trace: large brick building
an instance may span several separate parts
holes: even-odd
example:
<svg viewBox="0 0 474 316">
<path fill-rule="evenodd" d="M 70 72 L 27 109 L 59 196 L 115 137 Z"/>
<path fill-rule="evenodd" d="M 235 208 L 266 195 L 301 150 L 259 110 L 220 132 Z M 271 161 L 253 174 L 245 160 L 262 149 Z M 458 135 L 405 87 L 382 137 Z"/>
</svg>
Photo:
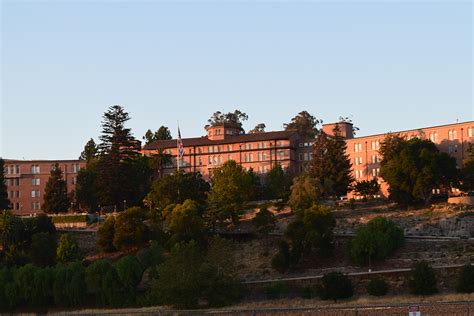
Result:
<svg viewBox="0 0 474 316">
<path fill-rule="evenodd" d="M 12 209 L 15 214 L 22 215 L 41 213 L 41 208 L 43 201 L 45 187 L 50 175 L 51 167 L 57 162 L 63 172 L 64 178 L 67 184 L 67 188 L 68 192 L 74 191 L 77 178 L 77 174 L 81 168 L 85 168 L 85 161 L 75 160 L 13 160 L 7 159 L 5 162 L 5 174 L 8 196 L 11 203 Z"/>
<path fill-rule="evenodd" d="M 194 171 L 201 172 L 205 178 L 208 178 L 212 169 L 221 166 L 226 160 L 234 160 L 240 164 L 246 169 L 252 168 L 258 174 L 264 175 L 277 162 L 294 174 L 301 173 L 305 165 L 311 158 L 313 140 L 302 139 L 296 131 L 281 131 L 247 134 L 241 134 L 239 129 L 224 124 L 216 126 L 212 126 L 207 129 L 207 136 L 183 139 L 184 156 L 180 163 L 180 167 L 186 171 Z M 386 196 L 388 192 L 388 187 L 379 176 L 380 170 L 380 156 L 378 152 L 380 144 L 387 134 L 381 134 L 359 137 L 354 137 L 352 124 L 348 122 L 337 122 L 339 123 L 324 124 L 321 129 L 328 134 L 332 134 L 334 128 L 337 124 L 342 134 L 346 139 L 347 149 L 353 168 L 353 175 L 356 180 L 370 180 L 377 176 L 381 185 L 381 193 Z M 474 143 L 474 121 L 393 132 L 409 138 L 416 137 L 433 141 L 441 151 L 446 152 L 456 158 L 459 168 L 467 155 L 468 143 Z M 172 156 L 172 162 L 163 169 L 165 174 L 173 172 L 177 167 L 177 140 L 154 141 L 143 147 L 142 154 L 151 155 L 160 148 Z"/>
</svg>

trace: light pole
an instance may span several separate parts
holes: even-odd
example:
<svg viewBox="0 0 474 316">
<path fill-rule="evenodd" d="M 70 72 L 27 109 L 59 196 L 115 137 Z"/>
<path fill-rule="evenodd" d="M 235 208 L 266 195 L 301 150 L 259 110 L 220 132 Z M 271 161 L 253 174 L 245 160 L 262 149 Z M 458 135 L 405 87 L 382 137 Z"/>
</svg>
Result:
<svg viewBox="0 0 474 316">
<path fill-rule="evenodd" d="M 126 209 L 126 202 L 125 198 L 123 202 L 124 204 L 124 212 Z"/>
</svg>

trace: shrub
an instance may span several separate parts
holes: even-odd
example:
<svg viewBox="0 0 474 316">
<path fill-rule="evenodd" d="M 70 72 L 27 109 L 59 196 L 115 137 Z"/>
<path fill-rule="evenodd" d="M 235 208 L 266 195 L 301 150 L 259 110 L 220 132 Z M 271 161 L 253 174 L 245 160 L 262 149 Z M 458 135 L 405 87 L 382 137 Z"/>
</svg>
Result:
<svg viewBox="0 0 474 316">
<path fill-rule="evenodd" d="M 253 221 L 255 225 L 258 232 L 261 233 L 267 234 L 273 230 L 275 226 L 275 218 L 274 214 L 264 207 L 262 207 L 257 213 L 254 218 Z"/>
<path fill-rule="evenodd" d="M 280 299 L 288 295 L 289 291 L 288 285 L 286 282 L 282 281 L 277 281 L 265 287 L 265 293 L 268 299 Z"/>
<path fill-rule="evenodd" d="M 435 293 L 438 291 L 436 286 L 437 282 L 435 273 L 432 267 L 425 260 L 420 262 L 416 263 L 412 270 L 412 274 L 409 280 L 409 284 L 410 288 L 412 294 L 419 295 L 430 295 Z"/>
<path fill-rule="evenodd" d="M 42 267 L 51 266 L 55 264 L 56 250 L 56 242 L 54 236 L 46 232 L 40 232 L 42 233 L 37 233 L 32 236 L 32 241 L 29 252 L 32 263 L 37 266 Z"/>
<path fill-rule="evenodd" d="M 142 278 L 143 273 L 143 269 L 140 263 L 135 256 L 125 256 L 115 263 L 115 266 L 119 279 L 125 290 L 130 296 L 132 302 L 136 301 L 135 300 L 136 292 L 136 288 Z"/>
<path fill-rule="evenodd" d="M 350 253 L 352 258 L 356 263 L 361 264 L 367 263 L 371 260 L 381 260 L 386 258 L 395 252 L 404 242 L 404 235 L 402 229 L 392 221 L 382 217 L 378 217 L 373 219 L 359 229 L 350 244 Z"/>
<path fill-rule="evenodd" d="M 19 295 L 19 301 L 25 304 L 29 304 L 33 295 L 34 287 L 33 283 L 34 277 L 36 273 L 39 268 L 31 264 L 26 265 L 21 267 L 16 270 L 14 274 L 14 283 Z"/>
<path fill-rule="evenodd" d="M 66 266 L 62 265 L 57 265 L 54 274 L 53 295 L 56 306 L 79 306 L 85 301 L 87 290 L 85 280 L 85 268 L 79 261 Z"/>
<path fill-rule="evenodd" d="M 183 204 L 177 204 L 166 218 L 166 220 L 171 236 L 169 243 L 171 246 L 178 242 L 184 241 L 187 242 L 191 240 L 200 241 L 202 238 L 205 232 L 204 222 L 200 214 L 201 212 L 199 204 L 195 201 L 187 199 Z"/>
<path fill-rule="evenodd" d="M 115 220 L 114 232 L 113 245 L 116 249 L 125 249 L 136 246 L 143 245 L 148 239 L 148 228 L 143 222 L 146 218 L 146 211 L 138 207 L 132 207 L 123 212 L 119 214 Z"/>
<path fill-rule="evenodd" d="M 369 281 L 367 288 L 367 291 L 370 295 L 375 296 L 383 296 L 387 294 L 388 290 L 388 284 L 384 279 L 378 278 L 374 278 Z"/>
<path fill-rule="evenodd" d="M 95 297 L 97 301 L 97 303 L 101 303 L 105 305 L 107 303 L 107 299 L 104 294 L 102 288 L 103 280 L 107 271 L 111 269 L 112 267 L 109 261 L 105 259 L 101 259 L 93 263 L 86 268 L 85 273 L 85 280 L 87 291 Z"/>
<path fill-rule="evenodd" d="M 112 252 L 116 250 L 113 244 L 115 229 L 114 230 L 115 224 L 115 217 L 111 216 L 109 216 L 102 225 L 98 228 L 97 235 L 97 244 L 101 250 L 101 251 L 106 252 Z"/>
<path fill-rule="evenodd" d="M 124 305 L 126 299 L 122 284 L 119 280 L 119 277 L 115 268 L 112 265 L 107 271 L 103 277 L 101 287 L 102 297 L 105 298 L 104 303 L 110 306 L 119 307 Z"/>
<path fill-rule="evenodd" d="M 324 300 L 333 299 L 335 302 L 339 299 L 343 299 L 347 298 L 352 297 L 353 293 L 353 287 L 351 282 L 349 278 L 345 275 L 339 272 L 331 272 L 324 275 L 321 281 L 321 285 L 319 291 L 320 298 Z"/>
<path fill-rule="evenodd" d="M 144 248 L 137 252 L 136 256 L 141 265 L 143 270 L 150 268 L 152 268 L 150 275 L 152 277 L 156 276 L 156 267 L 164 261 L 164 249 L 155 241 L 153 241 L 149 248 Z"/>
<path fill-rule="evenodd" d="M 38 307 L 44 307 L 48 306 L 51 301 L 52 295 L 52 291 L 54 279 L 54 268 L 45 268 L 41 269 L 37 269 L 35 272 L 34 277 L 32 281 L 32 293 L 31 302 L 33 306 Z"/>
<path fill-rule="evenodd" d="M 80 252 L 77 240 L 74 236 L 66 233 L 61 235 L 60 239 L 59 244 L 56 251 L 56 257 L 58 261 L 63 263 L 73 261 L 80 259 Z"/>
<path fill-rule="evenodd" d="M 474 266 L 470 264 L 465 264 L 462 268 L 459 273 L 459 276 L 457 281 L 456 288 L 457 292 L 462 293 L 473 293 L 474 291 Z"/>
<path fill-rule="evenodd" d="M 279 249 L 278 251 L 272 259 L 271 264 L 273 269 L 277 270 L 278 272 L 283 273 L 287 271 L 289 269 L 291 257 L 288 243 L 285 241 L 281 241 L 279 244 Z"/>
<path fill-rule="evenodd" d="M 89 218 L 87 214 L 75 214 L 73 215 L 65 215 L 51 216 L 50 218 L 53 223 L 79 223 L 88 222 Z"/>
</svg>

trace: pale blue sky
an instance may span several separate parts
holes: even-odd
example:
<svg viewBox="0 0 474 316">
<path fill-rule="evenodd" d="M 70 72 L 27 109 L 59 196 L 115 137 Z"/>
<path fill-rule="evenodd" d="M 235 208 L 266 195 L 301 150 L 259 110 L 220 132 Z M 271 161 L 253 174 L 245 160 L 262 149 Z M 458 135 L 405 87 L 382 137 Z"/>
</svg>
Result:
<svg viewBox="0 0 474 316">
<path fill-rule="evenodd" d="M 249 2 L 82 1 L 5 1 L 1 1 L 1 102 L 0 155 L 7 158 L 46 159 L 77 158 L 87 140 L 92 137 L 97 141 L 102 113 L 112 104 L 122 104 L 133 118 L 128 124 L 139 139 L 148 128 L 156 129 L 161 125 L 169 126 L 175 134 L 178 119 L 183 138 L 204 135 L 203 127 L 214 110 L 232 111 L 237 107 L 248 114 L 247 129 L 263 121 L 269 130 L 278 130 L 297 113 L 304 109 L 328 123 L 342 115 L 351 117 L 360 130 L 359 135 L 365 135 L 469 120 L 473 120 L 473 5 L 471 1 L 413 2 L 408 1 L 330 2 Z"/>
</svg>

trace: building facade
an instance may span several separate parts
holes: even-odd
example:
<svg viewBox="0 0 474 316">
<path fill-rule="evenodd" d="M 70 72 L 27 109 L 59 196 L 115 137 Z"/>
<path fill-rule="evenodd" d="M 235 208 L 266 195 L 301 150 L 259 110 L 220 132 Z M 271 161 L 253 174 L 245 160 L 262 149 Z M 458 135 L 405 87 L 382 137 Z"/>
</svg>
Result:
<svg viewBox="0 0 474 316">
<path fill-rule="evenodd" d="M 186 171 L 200 172 L 208 180 L 213 168 L 219 167 L 228 160 L 234 160 L 240 164 L 246 169 L 252 168 L 258 174 L 263 176 L 276 162 L 295 175 L 303 172 L 307 163 L 312 159 L 312 147 L 314 140 L 302 139 L 296 131 L 284 131 L 266 132 L 251 134 L 241 134 L 239 129 L 224 125 L 208 127 L 206 136 L 195 138 L 183 138 L 184 156 L 180 162 L 180 168 Z M 353 178 L 357 181 L 377 179 L 381 185 L 381 195 L 388 196 L 388 185 L 379 177 L 381 156 L 378 151 L 383 140 L 388 134 L 397 134 L 411 138 L 429 139 L 434 142 L 441 151 L 446 152 L 455 158 L 459 168 L 467 156 L 468 143 L 474 143 L 474 121 L 450 124 L 360 137 L 354 137 L 353 126 L 351 122 L 343 122 L 324 124 L 321 129 L 329 135 L 333 135 L 333 130 L 337 126 L 342 136 L 346 139 L 347 149 L 352 165 Z M 164 174 L 169 174 L 177 169 L 177 140 L 154 141 L 143 147 L 142 154 L 151 155 L 157 153 L 160 148 L 172 156 L 172 161 L 164 169 Z M 349 193 L 348 197 L 356 197 L 353 193 Z"/>
<path fill-rule="evenodd" d="M 347 153 L 349 154 L 353 168 L 353 176 L 356 181 L 377 179 L 381 185 L 381 192 L 383 196 L 388 196 L 388 185 L 379 177 L 380 173 L 380 165 L 381 157 L 378 151 L 383 140 L 389 134 L 398 134 L 409 139 L 413 138 L 428 139 L 435 143 L 439 150 L 447 153 L 456 159 L 457 165 L 461 169 L 464 160 L 467 158 L 467 152 L 469 143 L 474 144 L 474 121 L 459 123 L 428 127 L 384 134 L 380 134 L 361 137 L 354 137 L 347 138 Z"/>
<path fill-rule="evenodd" d="M 75 188 L 77 179 L 77 175 L 80 169 L 85 167 L 85 161 L 75 160 L 13 160 L 5 159 L 5 178 L 7 187 L 8 197 L 10 201 L 13 212 L 19 215 L 26 215 L 40 213 L 43 202 L 45 186 L 49 178 L 51 169 L 54 164 L 58 163 L 63 173 L 67 186 L 68 193 L 72 192 Z"/>
</svg>

